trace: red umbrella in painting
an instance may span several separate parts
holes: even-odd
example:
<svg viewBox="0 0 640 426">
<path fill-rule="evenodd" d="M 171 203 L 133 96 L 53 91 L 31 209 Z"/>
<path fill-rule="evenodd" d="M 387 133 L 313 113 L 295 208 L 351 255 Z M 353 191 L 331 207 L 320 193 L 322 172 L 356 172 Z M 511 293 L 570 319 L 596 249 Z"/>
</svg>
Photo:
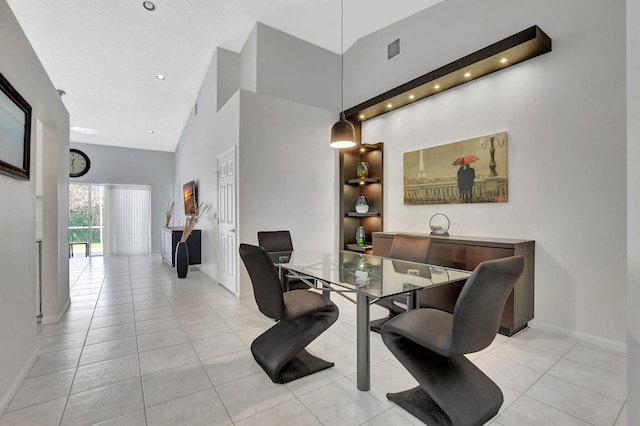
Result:
<svg viewBox="0 0 640 426">
<path fill-rule="evenodd" d="M 461 166 L 468 165 L 479 160 L 479 157 L 472 155 L 465 155 L 460 157 L 459 157 L 451 164 L 454 166 Z"/>
</svg>

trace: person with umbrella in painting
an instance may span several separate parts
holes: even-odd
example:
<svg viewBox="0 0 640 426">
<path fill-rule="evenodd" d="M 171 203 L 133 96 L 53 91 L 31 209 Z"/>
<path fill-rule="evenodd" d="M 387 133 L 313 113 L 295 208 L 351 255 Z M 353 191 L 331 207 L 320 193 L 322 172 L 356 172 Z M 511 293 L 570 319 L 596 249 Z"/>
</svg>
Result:
<svg viewBox="0 0 640 426">
<path fill-rule="evenodd" d="M 470 164 L 478 160 L 478 157 L 471 155 L 464 155 L 466 156 L 459 157 L 451 164 L 455 166 L 460 166 L 457 173 L 458 185 L 460 196 L 460 203 L 472 203 L 473 197 L 473 189 L 475 178 L 475 170 L 469 166 Z"/>
</svg>

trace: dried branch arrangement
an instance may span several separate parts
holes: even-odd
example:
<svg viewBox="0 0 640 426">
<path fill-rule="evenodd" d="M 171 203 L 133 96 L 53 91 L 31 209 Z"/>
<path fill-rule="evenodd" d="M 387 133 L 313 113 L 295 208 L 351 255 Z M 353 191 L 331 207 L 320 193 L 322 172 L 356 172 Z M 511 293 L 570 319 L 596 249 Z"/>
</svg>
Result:
<svg viewBox="0 0 640 426">
<path fill-rule="evenodd" d="M 175 204 L 173 201 L 169 200 L 168 205 L 166 211 L 166 220 L 165 227 L 168 227 L 171 219 L 172 218 L 175 206 Z"/>
<path fill-rule="evenodd" d="M 180 242 L 186 242 L 196 225 L 205 214 L 212 208 L 212 204 L 209 202 L 205 203 L 200 203 L 196 206 L 195 211 L 192 215 L 187 217 Z"/>
</svg>

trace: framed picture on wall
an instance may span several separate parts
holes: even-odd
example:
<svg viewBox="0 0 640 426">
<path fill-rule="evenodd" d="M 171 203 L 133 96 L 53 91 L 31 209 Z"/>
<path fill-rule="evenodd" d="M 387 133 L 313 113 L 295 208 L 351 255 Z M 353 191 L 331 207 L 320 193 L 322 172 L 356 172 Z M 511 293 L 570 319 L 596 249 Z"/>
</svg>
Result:
<svg viewBox="0 0 640 426">
<path fill-rule="evenodd" d="M 0 73 L 0 173 L 22 180 L 29 180 L 31 121 L 31 107 L 26 101 Z"/>
<path fill-rule="evenodd" d="M 494 134 L 405 153 L 403 158 L 404 178 L 404 205 L 446 204 L 487 203 L 508 202 L 508 169 L 507 132 Z"/>
</svg>

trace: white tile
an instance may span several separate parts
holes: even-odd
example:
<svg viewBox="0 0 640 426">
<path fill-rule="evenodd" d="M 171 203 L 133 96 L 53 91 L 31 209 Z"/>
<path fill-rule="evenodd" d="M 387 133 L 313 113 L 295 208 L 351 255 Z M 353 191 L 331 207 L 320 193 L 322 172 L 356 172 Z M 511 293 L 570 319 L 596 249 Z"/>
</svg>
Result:
<svg viewBox="0 0 640 426">
<path fill-rule="evenodd" d="M 215 387 L 222 401 L 233 421 L 235 422 L 253 415 L 295 398 L 293 394 L 287 390 L 286 386 L 279 384 L 274 384 L 265 373 L 262 372 L 230 382 Z"/>
<path fill-rule="evenodd" d="M 128 323 L 119 325 L 101 328 L 93 329 L 88 332 L 85 345 L 90 345 L 115 340 L 119 340 L 131 337 L 135 337 L 136 333 L 135 323 Z"/>
<path fill-rule="evenodd" d="M 227 334 L 221 335 L 201 340 L 191 342 L 200 360 L 204 360 L 247 349 L 247 345 L 239 338 L 237 337 L 235 333 L 229 333 Z"/>
<path fill-rule="evenodd" d="M 60 371 L 76 367 L 78 363 L 82 349 L 83 348 L 75 348 L 62 351 L 40 354 L 30 371 L 27 377 L 33 377 L 41 375 Z"/>
<path fill-rule="evenodd" d="M 199 340 L 220 335 L 229 333 L 232 331 L 228 325 L 222 320 L 214 320 L 216 321 L 202 323 L 188 326 L 184 327 L 184 330 L 191 341 Z"/>
<path fill-rule="evenodd" d="M 520 347 L 508 345 L 498 344 L 494 349 L 489 352 L 493 355 L 508 359 L 525 366 L 540 371 L 545 372 L 555 365 L 561 357 L 561 356 L 547 352 L 541 351 L 531 347 Z"/>
<path fill-rule="evenodd" d="M 396 404 L 386 398 L 386 394 L 390 392 L 392 393 L 407 390 L 418 386 L 418 383 L 406 369 L 397 367 L 393 364 L 384 361 L 371 365 L 370 370 L 370 388 L 369 393 L 385 405 L 390 407 Z M 352 381 L 354 387 L 357 387 L 357 373 L 353 373 L 347 377 Z"/>
<path fill-rule="evenodd" d="M 566 358 L 575 361 L 613 373 L 622 376 L 626 376 L 626 369 L 627 359 L 624 355 L 596 348 L 586 344 L 578 344 L 567 353 Z"/>
<path fill-rule="evenodd" d="M 171 346 L 188 342 L 188 338 L 181 326 L 180 328 L 177 328 L 138 336 L 138 344 L 139 352 L 144 352 L 169 346 Z"/>
<path fill-rule="evenodd" d="M 133 312 L 133 303 L 128 303 L 126 304 L 122 304 L 110 306 L 97 307 L 94 312 L 94 317 L 98 317 L 111 315 L 118 314 L 129 313 Z"/>
<path fill-rule="evenodd" d="M 41 331 L 38 333 L 38 337 L 41 338 L 48 337 L 71 333 L 80 332 L 88 330 L 91 319 L 79 319 L 81 320 L 76 320 L 44 325 Z"/>
<path fill-rule="evenodd" d="M 42 338 L 37 338 L 39 352 L 42 353 L 62 351 L 64 350 L 82 347 L 84 343 L 87 332 L 85 331 L 81 332 Z"/>
<path fill-rule="evenodd" d="M 587 422 L 597 426 L 611 426 L 614 422 L 622 406 L 622 402 L 606 397 L 584 388 L 547 375 L 537 382 L 527 391 L 525 395 L 570 414 Z"/>
<path fill-rule="evenodd" d="M 113 419 L 143 409 L 143 404 L 141 380 L 137 378 L 75 394 L 70 396 L 62 419 L 61 426 L 74 425 L 92 425 L 109 419 Z"/>
<path fill-rule="evenodd" d="M 295 399 L 261 412 L 257 414 L 235 423 L 235 426 L 280 426 L 295 423 L 296 426 L 320 426 L 323 424 L 299 401 Z"/>
<path fill-rule="evenodd" d="M 0 419 L 0 426 L 25 426 L 29 425 L 48 426 L 58 426 L 67 400 L 66 396 L 57 399 L 9 412 L 5 413 Z"/>
<path fill-rule="evenodd" d="M 79 367 L 76 373 L 71 391 L 72 394 L 135 378 L 140 376 L 140 371 L 138 358 L 137 354 L 129 356 L 95 363 Z"/>
<path fill-rule="evenodd" d="M 224 426 L 231 425 L 232 422 L 221 401 L 214 389 L 209 389 L 198 392 L 160 404 L 146 408 L 148 426 L 182 425 L 197 426 Z"/>
<path fill-rule="evenodd" d="M 245 349 L 240 351 L 201 361 L 213 385 L 219 385 L 225 383 L 250 375 L 263 371 L 259 364 L 255 360 L 249 349 Z"/>
<path fill-rule="evenodd" d="M 537 349 L 541 351 L 557 355 L 562 356 L 571 350 L 578 342 L 577 340 L 558 335 L 553 333 L 545 332 L 540 333 L 528 332 L 520 335 L 515 340 L 516 344 L 519 341 L 523 343 L 526 347 Z M 511 341 L 507 341 L 506 344 L 514 343 Z"/>
<path fill-rule="evenodd" d="M 136 310 L 135 315 L 136 321 L 143 321 L 155 319 L 166 318 L 175 318 L 176 316 L 171 307 L 167 306 L 168 307 L 163 307 L 144 310 Z"/>
<path fill-rule="evenodd" d="M 354 383 L 345 378 L 334 382 L 299 397 L 300 401 L 325 425 L 339 426 L 344 425 L 359 425 L 373 418 L 388 408 L 368 392 L 362 392 L 358 390 Z"/>
<path fill-rule="evenodd" d="M 526 396 L 522 396 L 512 404 L 501 414 L 495 419 L 500 425 L 509 426 L 532 426 L 547 425 L 570 426 L 589 426 L 589 424 L 573 416 L 553 407 Z"/>
<path fill-rule="evenodd" d="M 626 378 L 585 364 L 567 359 L 561 359 L 548 373 L 549 375 L 591 390 L 600 394 L 617 400 L 622 402 L 626 400 Z"/>
<path fill-rule="evenodd" d="M 145 406 L 149 407 L 202 390 L 213 387 L 204 369 L 200 363 L 195 363 L 173 369 L 165 370 L 154 374 L 142 376 Z"/>
<path fill-rule="evenodd" d="M 171 317 L 170 318 L 156 319 L 136 322 L 136 327 L 138 335 L 140 335 L 166 330 L 173 329 L 181 326 L 180 322 L 177 318 Z"/>
<path fill-rule="evenodd" d="M 199 360 L 190 343 L 177 345 L 145 352 L 139 354 L 141 367 L 143 376 L 166 370 L 194 363 Z"/>
<path fill-rule="evenodd" d="M 127 338 L 89 345 L 85 346 L 81 356 L 79 365 L 81 366 L 89 364 L 127 356 L 136 354 L 137 352 L 136 337 L 130 337 L 132 338 Z"/>
<path fill-rule="evenodd" d="M 411 426 L 415 424 L 406 419 L 398 414 L 394 411 L 390 409 L 378 415 L 372 419 L 362 424 L 362 426 Z"/>
<path fill-rule="evenodd" d="M 495 356 L 488 352 L 473 362 L 473 363 L 495 382 L 499 385 L 504 385 L 522 393 L 526 391 L 531 386 L 543 375 L 543 372 L 526 367 L 511 360 Z"/>
<path fill-rule="evenodd" d="M 221 319 L 214 311 L 210 310 L 211 311 L 198 312 L 179 315 L 178 317 L 182 325 L 185 327 L 192 325 L 219 320 Z"/>
<path fill-rule="evenodd" d="M 6 410 L 11 411 L 37 404 L 66 396 L 69 392 L 75 371 L 75 369 L 69 369 L 58 372 L 25 379 L 21 385 Z"/>
<path fill-rule="evenodd" d="M 146 426 L 147 424 L 144 410 L 139 410 L 119 417 L 95 424 L 94 426 Z"/>
<path fill-rule="evenodd" d="M 94 317 L 92 320 L 90 329 L 94 329 L 112 326 L 134 322 L 134 316 L 132 312 L 126 312 L 124 313 L 112 314 L 98 317 Z"/>
<path fill-rule="evenodd" d="M 285 385 L 293 394 L 299 397 L 300 396 L 310 392 L 332 382 L 342 379 L 345 377 L 341 372 L 334 367 L 331 367 L 287 383 Z"/>
</svg>

